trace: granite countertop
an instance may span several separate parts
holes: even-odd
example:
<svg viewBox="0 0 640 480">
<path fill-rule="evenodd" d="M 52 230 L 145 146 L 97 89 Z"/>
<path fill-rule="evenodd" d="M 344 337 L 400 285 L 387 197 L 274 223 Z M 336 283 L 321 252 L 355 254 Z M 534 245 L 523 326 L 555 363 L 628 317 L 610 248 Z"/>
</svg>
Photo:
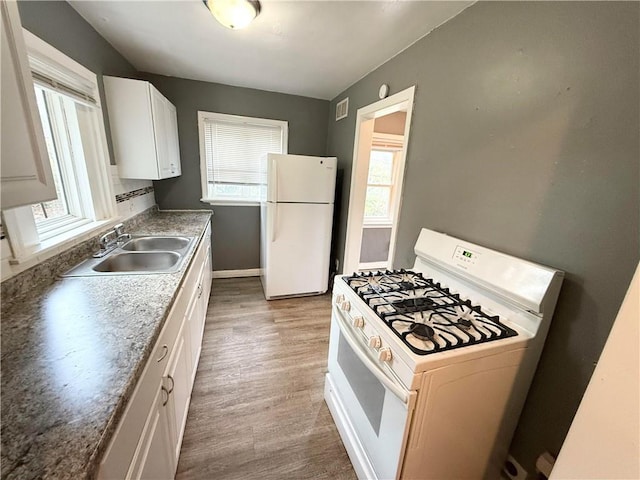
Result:
<svg viewBox="0 0 640 480">
<path fill-rule="evenodd" d="M 211 212 L 154 212 L 128 233 L 196 236 L 198 240 L 189 251 L 180 271 L 170 274 L 132 275 L 62 278 L 11 298 L 2 297 L 1 382 L 1 472 L 3 478 L 33 479 L 38 478 L 75 479 L 96 477 L 100 462 L 164 323 L 196 248 L 210 218 Z"/>
</svg>

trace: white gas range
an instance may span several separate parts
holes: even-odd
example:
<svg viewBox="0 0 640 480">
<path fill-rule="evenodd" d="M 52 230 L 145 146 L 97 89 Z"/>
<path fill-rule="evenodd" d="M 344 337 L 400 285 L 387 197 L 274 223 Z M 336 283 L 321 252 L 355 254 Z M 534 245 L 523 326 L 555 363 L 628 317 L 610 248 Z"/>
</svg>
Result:
<svg viewBox="0 0 640 480">
<path fill-rule="evenodd" d="M 563 272 L 513 257 L 423 228 L 415 247 L 417 257 L 412 271 L 374 272 L 336 277 L 333 290 L 333 306 L 325 398 L 359 479 L 491 479 L 498 478 L 534 372 L 541 352 L 563 278 Z"/>
</svg>

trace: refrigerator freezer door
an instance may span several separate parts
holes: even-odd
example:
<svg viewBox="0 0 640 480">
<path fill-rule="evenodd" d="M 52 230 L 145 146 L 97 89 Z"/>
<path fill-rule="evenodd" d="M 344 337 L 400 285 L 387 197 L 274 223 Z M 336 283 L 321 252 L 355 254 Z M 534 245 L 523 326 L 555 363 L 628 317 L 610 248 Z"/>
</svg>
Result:
<svg viewBox="0 0 640 480">
<path fill-rule="evenodd" d="M 337 162 L 336 157 L 313 157 L 296 155 L 274 154 L 268 154 L 267 187 L 267 201 L 273 202 L 324 203 L 334 203 Z"/>
<path fill-rule="evenodd" d="M 328 277 L 333 208 L 333 204 L 265 203 L 263 207 L 263 219 L 262 280 L 266 298 L 327 292 L 328 287 Z"/>
</svg>

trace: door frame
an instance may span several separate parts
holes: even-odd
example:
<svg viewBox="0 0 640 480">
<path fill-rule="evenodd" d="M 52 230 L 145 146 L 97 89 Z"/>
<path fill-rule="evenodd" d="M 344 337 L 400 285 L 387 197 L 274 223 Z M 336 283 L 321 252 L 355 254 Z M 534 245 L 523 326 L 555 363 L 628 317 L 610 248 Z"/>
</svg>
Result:
<svg viewBox="0 0 640 480">
<path fill-rule="evenodd" d="M 358 271 L 360 257 L 364 219 L 364 209 L 366 197 L 366 189 L 374 123 L 375 119 L 390 114 L 400 111 L 406 111 L 406 115 L 402 153 L 399 160 L 397 182 L 398 196 L 393 209 L 393 219 L 388 258 L 393 259 L 395 254 L 397 230 L 402 201 L 402 193 L 410 128 L 415 94 L 415 85 L 386 98 L 361 108 L 357 110 L 351 179 L 344 258 L 342 272 L 354 272 Z"/>
</svg>

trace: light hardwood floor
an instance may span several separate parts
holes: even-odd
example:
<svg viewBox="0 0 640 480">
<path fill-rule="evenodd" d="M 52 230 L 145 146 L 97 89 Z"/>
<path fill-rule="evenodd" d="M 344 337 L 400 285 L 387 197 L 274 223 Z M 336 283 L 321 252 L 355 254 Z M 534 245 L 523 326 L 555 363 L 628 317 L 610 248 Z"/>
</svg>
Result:
<svg viewBox="0 0 640 480">
<path fill-rule="evenodd" d="M 207 317 L 201 357 L 195 382 L 176 478 L 182 479 L 356 479 L 355 475 L 323 397 L 324 374 L 326 370 L 331 305 L 329 295 L 280 300 L 265 301 L 258 278 L 214 280 Z"/>
</svg>

